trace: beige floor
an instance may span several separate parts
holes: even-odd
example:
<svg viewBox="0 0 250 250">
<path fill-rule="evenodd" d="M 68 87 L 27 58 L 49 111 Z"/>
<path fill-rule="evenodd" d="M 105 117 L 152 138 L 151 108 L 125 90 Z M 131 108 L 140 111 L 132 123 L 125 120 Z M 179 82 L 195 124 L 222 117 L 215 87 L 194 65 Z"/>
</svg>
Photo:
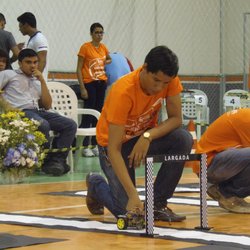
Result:
<svg viewBox="0 0 250 250">
<path fill-rule="evenodd" d="M 100 221 L 111 222 L 115 222 L 115 218 L 106 210 L 104 216 L 94 216 L 89 213 L 85 204 L 85 198 L 68 196 L 56 196 L 45 194 L 51 192 L 57 192 L 83 190 L 85 189 L 85 181 L 75 181 L 68 181 L 44 183 L 23 184 L 11 185 L 0 185 L 1 200 L 0 205 L 0 209 L 1 213 L 15 213 L 28 215 L 43 216 L 53 216 L 61 218 L 73 218 L 77 220 L 84 218 Z M 37 245 L 19 248 L 17 249 L 54 249 L 100 249 L 104 250 L 109 249 L 178 249 L 201 245 L 200 244 L 154 238 L 134 237 L 122 234 L 102 233 L 83 231 L 52 229 L 30 226 L 22 226 L 6 224 L 1 224 L 0 229 L 0 233 L 6 233 L 42 237 L 62 238 L 67 240 L 61 242 Z M 240 215 L 229 213 L 218 207 L 209 207 L 208 212 L 208 222 L 209 226 L 213 227 L 213 232 L 217 232 L 229 234 L 244 234 L 250 236 L 250 215 Z M 184 222 L 176 223 L 157 222 L 156 226 L 184 229 L 192 229 L 200 225 L 199 206 L 179 205 L 169 205 L 177 213 L 184 214 L 188 217 Z M 181 183 L 193 183 L 198 181 L 197 177 L 187 169 L 181 178 Z M 186 193 L 185 196 L 199 197 L 199 193 Z M 143 184 L 143 178 L 139 178 L 139 183 Z"/>
</svg>

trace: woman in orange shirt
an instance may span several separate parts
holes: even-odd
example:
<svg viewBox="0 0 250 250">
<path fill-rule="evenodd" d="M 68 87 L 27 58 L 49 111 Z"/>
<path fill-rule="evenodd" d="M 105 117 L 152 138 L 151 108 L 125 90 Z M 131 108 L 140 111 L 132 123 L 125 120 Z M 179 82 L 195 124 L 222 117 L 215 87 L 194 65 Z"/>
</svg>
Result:
<svg viewBox="0 0 250 250">
<path fill-rule="evenodd" d="M 104 32 L 103 26 L 99 23 L 93 23 L 90 28 L 90 34 L 92 38 L 92 41 L 84 43 L 80 48 L 78 55 L 77 70 L 77 74 L 78 80 L 80 87 L 81 96 L 84 100 L 84 108 L 88 108 L 98 110 L 100 113 L 103 106 L 107 84 L 106 85 L 107 77 L 104 70 L 105 64 L 111 63 L 111 58 L 108 50 L 105 45 L 101 42 Z M 89 144 L 90 138 L 86 137 L 85 138 L 82 145 L 86 148 L 83 149 L 83 155 L 87 157 L 98 155 L 98 150 L 96 146 L 97 145 L 95 137 L 92 137 L 91 142 Z M 97 121 L 92 116 L 88 115 L 84 115 L 80 127 L 84 128 L 95 127 Z"/>
</svg>

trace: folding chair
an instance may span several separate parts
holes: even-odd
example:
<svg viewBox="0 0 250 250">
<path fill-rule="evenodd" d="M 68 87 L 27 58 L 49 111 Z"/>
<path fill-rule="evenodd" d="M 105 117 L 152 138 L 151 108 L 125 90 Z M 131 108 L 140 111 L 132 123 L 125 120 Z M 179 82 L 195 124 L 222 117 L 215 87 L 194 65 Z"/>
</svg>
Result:
<svg viewBox="0 0 250 250">
<path fill-rule="evenodd" d="M 240 89 L 234 89 L 226 92 L 223 97 L 224 109 L 225 112 L 232 110 L 246 107 L 250 107 L 250 96 L 248 91 Z"/>
<path fill-rule="evenodd" d="M 203 91 L 196 89 L 191 89 L 187 90 L 184 90 L 181 94 L 182 105 L 183 123 L 186 127 L 191 119 L 192 120 L 194 121 L 196 125 L 196 130 L 198 140 L 201 136 L 201 128 L 203 127 L 207 127 L 209 123 L 209 113 L 208 100 L 207 95 Z"/>
<path fill-rule="evenodd" d="M 63 83 L 59 82 L 53 82 L 55 81 L 47 83 L 48 88 L 52 97 L 52 109 L 61 114 L 74 120 L 78 124 L 78 115 L 82 115 L 86 114 L 95 116 L 98 121 L 100 114 L 97 110 L 91 109 L 78 108 L 78 102 L 77 97 L 74 91 L 67 85 Z M 78 128 L 76 134 L 76 147 L 82 146 L 82 143 L 85 136 L 96 136 L 96 127 L 90 128 Z M 71 168 L 71 172 L 75 171 L 74 170 L 74 163 L 72 151 L 69 151 L 68 161 Z M 77 165 L 77 162 L 80 156 L 80 150 L 76 150 L 75 155 L 75 165 Z"/>
</svg>

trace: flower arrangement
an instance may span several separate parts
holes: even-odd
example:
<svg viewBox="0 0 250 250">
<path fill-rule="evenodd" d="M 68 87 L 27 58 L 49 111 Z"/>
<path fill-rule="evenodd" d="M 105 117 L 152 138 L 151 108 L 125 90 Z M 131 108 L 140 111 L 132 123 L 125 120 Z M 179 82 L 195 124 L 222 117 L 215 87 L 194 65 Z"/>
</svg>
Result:
<svg viewBox="0 0 250 250">
<path fill-rule="evenodd" d="M 0 170 L 2 173 L 9 172 L 14 172 L 18 175 L 19 172 L 25 170 L 26 174 L 30 175 L 36 167 L 40 167 L 42 163 L 45 156 L 42 146 L 46 141 L 45 135 L 38 130 L 39 122 L 35 120 L 26 118 L 23 112 L 15 110 L 0 114 Z"/>
</svg>

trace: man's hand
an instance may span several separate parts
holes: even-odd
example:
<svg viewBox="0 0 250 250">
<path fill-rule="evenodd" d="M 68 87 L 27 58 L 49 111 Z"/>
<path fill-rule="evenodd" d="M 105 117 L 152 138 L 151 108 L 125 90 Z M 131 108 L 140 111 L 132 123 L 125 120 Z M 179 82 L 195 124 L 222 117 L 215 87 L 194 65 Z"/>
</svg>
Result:
<svg viewBox="0 0 250 250">
<path fill-rule="evenodd" d="M 143 163 L 148 151 L 150 143 L 149 140 L 145 139 L 142 135 L 138 140 L 128 158 L 129 158 L 129 166 L 131 167 L 133 166 L 134 168 L 138 167 Z"/>
<path fill-rule="evenodd" d="M 127 211 L 132 211 L 138 208 L 141 210 L 143 210 L 143 203 L 140 201 L 138 193 L 137 192 L 133 194 L 134 195 L 129 196 L 128 202 L 126 207 Z"/>
<path fill-rule="evenodd" d="M 34 69 L 32 73 L 32 76 L 36 77 L 39 81 L 44 80 L 42 73 L 37 69 Z"/>
<path fill-rule="evenodd" d="M 83 86 L 85 85 L 80 85 L 80 87 L 81 97 L 86 100 L 87 98 L 88 100 L 88 93 L 85 87 Z"/>
<path fill-rule="evenodd" d="M 19 50 L 22 50 L 24 47 L 25 43 L 23 41 L 22 43 L 18 43 L 17 46 Z"/>
</svg>

